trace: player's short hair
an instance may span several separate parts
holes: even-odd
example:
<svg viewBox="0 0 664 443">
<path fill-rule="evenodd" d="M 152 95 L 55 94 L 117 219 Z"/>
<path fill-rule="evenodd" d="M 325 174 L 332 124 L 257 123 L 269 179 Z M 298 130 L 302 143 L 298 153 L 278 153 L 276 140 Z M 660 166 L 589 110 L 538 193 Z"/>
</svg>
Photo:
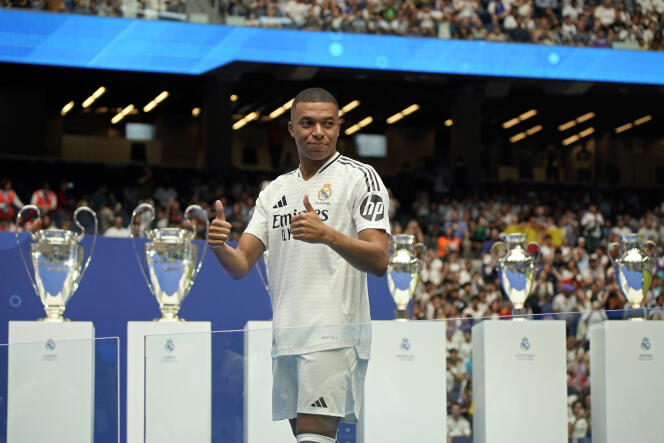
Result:
<svg viewBox="0 0 664 443">
<path fill-rule="evenodd" d="M 291 119 L 297 104 L 301 102 L 308 103 L 330 103 L 334 104 L 337 109 L 339 109 L 338 103 L 334 96 L 326 90 L 318 87 L 308 88 L 303 90 L 297 94 L 293 102 L 291 109 Z"/>
</svg>

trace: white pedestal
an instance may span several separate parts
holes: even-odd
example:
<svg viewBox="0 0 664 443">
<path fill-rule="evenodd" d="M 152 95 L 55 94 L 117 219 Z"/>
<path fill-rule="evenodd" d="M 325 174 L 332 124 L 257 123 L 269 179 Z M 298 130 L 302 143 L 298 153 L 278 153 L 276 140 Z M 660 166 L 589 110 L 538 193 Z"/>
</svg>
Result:
<svg viewBox="0 0 664 443">
<path fill-rule="evenodd" d="M 244 443 L 292 443 L 294 439 L 289 423 L 285 420 L 276 422 L 272 421 L 272 361 L 271 354 L 272 332 L 272 321 L 248 321 L 245 327 L 244 344 L 244 353 L 245 357 L 244 374 L 245 397 L 244 404 Z"/>
<path fill-rule="evenodd" d="M 590 330 L 591 397 L 592 411 L 591 417 L 593 443 L 607 443 L 628 442 L 653 443 L 662 441 L 661 414 L 664 409 L 664 384 L 661 379 L 664 372 L 664 322 L 656 321 L 606 321 L 592 326 Z"/>
<path fill-rule="evenodd" d="M 157 442 L 162 443 L 211 443 L 211 322 L 186 322 L 178 323 L 156 322 L 127 322 L 127 443 Z"/>
<path fill-rule="evenodd" d="M 93 322 L 69 322 L 57 323 L 9 321 L 8 375 L 8 400 L 7 443 L 61 442 L 74 443 L 89 443 L 93 442 L 95 346 Z"/>
<path fill-rule="evenodd" d="M 373 321 L 372 326 L 372 349 L 364 389 L 364 401 L 357 429 L 357 443 L 400 443 L 414 441 L 444 442 L 446 437 L 445 322 L 390 321 Z"/>
<path fill-rule="evenodd" d="M 473 327 L 472 332 L 473 354 L 472 352 L 474 414 L 473 419 L 474 443 L 526 443 L 567 442 L 565 321 L 537 321 L 485 321 Z"/>
</svg>

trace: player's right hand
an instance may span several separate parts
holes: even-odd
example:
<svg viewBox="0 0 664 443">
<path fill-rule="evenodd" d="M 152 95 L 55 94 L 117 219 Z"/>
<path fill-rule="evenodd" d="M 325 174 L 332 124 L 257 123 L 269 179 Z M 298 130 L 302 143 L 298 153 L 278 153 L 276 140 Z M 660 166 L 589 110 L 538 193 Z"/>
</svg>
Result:
<svg viewBox="0 0 664 443">
<path fill-rule="evenodd" d="M 231 224 L 225 220 L 224 209 L 220 200 L 216 200 L 214 205 L 217 214 L 215 219 L 213 219 L 210 225 L 208 235 L 208 244 L 210 248 L 215 249 L 223 245 L 228 238 L 231 228 Z"/>
</svg>

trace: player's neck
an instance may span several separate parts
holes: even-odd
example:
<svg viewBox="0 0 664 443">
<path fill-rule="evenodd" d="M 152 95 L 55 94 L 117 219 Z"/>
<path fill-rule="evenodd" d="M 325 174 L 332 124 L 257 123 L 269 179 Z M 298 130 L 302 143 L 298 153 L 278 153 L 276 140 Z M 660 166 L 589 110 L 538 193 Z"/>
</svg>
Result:
<svg viewBox="0 0 664 443">
<path fill-rule="evenodd" d="M 313 160 L 302 157 L 300 159 L 300 163 L 299 167 L 302 178 L 306 181 L 313 177 L 317 172 L 320 168 L 325 163 L 336 154 L 336 149 L 327 157 L 323 159 L 319 160 Z"/>
</svg>

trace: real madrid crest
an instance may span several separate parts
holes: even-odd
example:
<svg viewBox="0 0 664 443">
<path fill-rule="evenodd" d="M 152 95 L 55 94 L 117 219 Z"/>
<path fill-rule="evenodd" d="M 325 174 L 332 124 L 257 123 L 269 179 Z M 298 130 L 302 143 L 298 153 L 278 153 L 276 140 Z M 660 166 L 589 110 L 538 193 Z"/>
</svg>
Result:
<svg viewBox="0 0 664 443">
<path fill-rule="evenodd" d="M 322 186 L 318 193 L 318 199 L 321 200 L 328 200 L 331 196 L 332 193 L 331 184 L 327 183 Z"/>
</svg>

